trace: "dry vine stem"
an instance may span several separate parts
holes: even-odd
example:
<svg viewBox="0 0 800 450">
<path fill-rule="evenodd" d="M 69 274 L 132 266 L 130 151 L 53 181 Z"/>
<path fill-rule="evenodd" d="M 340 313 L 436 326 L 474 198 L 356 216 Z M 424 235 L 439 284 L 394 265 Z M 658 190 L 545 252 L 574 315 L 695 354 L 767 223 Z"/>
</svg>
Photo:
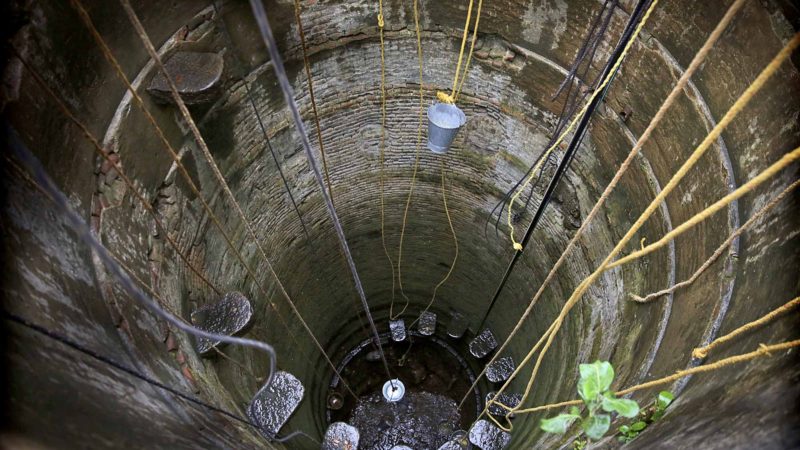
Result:
<svg viewBox="0 0 800 450">
<path fill-rule="evenodd" d="M 713 363 L 703 365 L 692 368 L 679 371 L 672 375 L 633 386 L 623 390 L 616 392 L 617 397 L 645 389 L 665 385 L 687 376 L 714 371 L 731 365 L 751 360 L 759 357 L 768 356 L 775 352 L 800 346 L 800 340 L 794 340 L 777 344 L 767 345 L 761 344 L 757 350 L 748 353 L 732 356 Z M 531 413 L 556 408 L 579 405 L 583 403 L 581 399 L 562 402 L 544 405 L 515 411 L 516 414 L 520 414 Z"/>
<path fill-rule="evenodd" d="M 735 239 L 745 232 L 757 221 L 773 208 L 793 190 L 800 186 L 800 180 L 797 180 L 785 188 L 782 192 L 749 218 L 742 226 L 732 233 L 696 271 L 689 278 L 670 287 L 647 295 L 644 298 L 634 294 L 629 295 L 632 300 L 641 303 L 646 303 L 659 297 L 670 294 L 679 289 L 690 285 L 721 256 L 725 249 L 729 247 Z"/>
<path fill-rule="evenodd" d="M 750 101 L 753 97 L 777 71 L 783 62 L 788 59 L 800 43 L 800 33 L 797 33 L 772 60 L 736 101 L 717 124 L 674 175 L 625 234 L 596 270 L 577 287 L 553 322 L 552 330 L 541 337 L 547 339 L 536 361 L 521 401 L 516 407 L 510 409 L 510 413 L 518 411 L 530 393 L 543 359 L 568 313 L 582 297 L 585 292 L 611 264 L 613 259 L 617 256 L 664 200 L 699 160 L 727 126 Z M 783 168 L 800 158 L 800 148 L 797 148 L 744 185 L 666 235 L 671 239 L 703 220 L 732 201 L 750 191 Z M 509 385 L 524 364 L 528 362 L 535 352 L 533 348 L 515 372 L 498 392 L 498 396 Z M 667 241 L 663 240 L 648 247 Z M 488 404 L 482 414 L 487 412 Z"/>
<path fill-rule="evenodd" d="M 698 69 L 716 42 L 746 0 L 736 0 L 728 9 L 726 13 L 709 36 L 662 104 L 602 194 L 558 259 L 530 301 L 528 306 L 506 339 L 466 393 L 459 404 L 459 408 L 464 404 L 469 394 L 476 386 L 488 367 L 499 358 L 512 339 L 520 329 L 558 270 L 566 260 L 570 253 L 600 210 L 611 193 L 650 137 L 656 126 L 661 122 L 667 111 L 683 92 L 691 77 Z"/>
<path fill-rule="evenodd" d="M 770 322 L 779 316 L 799 306 L 800 306 L 800 297 L 797 297 L 787 303 L 758 319 L 748 323 L 723 336 L 716 339 L 710 343 L 703 347 L 697 348 L 692 352 L 692 356 L 696 358 L 705 358 L 712 349 L 723 343 L 728 341 L 741 334 Z"/>
</svg>

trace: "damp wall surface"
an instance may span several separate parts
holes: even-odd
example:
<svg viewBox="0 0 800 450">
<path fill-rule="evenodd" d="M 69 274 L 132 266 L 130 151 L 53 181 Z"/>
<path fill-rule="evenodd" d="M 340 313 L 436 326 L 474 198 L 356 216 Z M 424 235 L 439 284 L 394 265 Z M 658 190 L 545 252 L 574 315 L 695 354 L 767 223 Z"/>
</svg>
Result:
<svg viewBox="0 0 800 450">
<path fill-rule="evenodd" d="M 259 254 L 174 107 L 155 104 L 144 90 L 154 73 L 151 62 L 116 2 L 86 2 L 87 10 L 187 167 L 235 246 L 260 279 L 254 283 L 173 166 L 167 153 L 67 2 L 17 3 L 30 20 L 10 41 L 100 139 L 156 207 L 184 252 L 223 290 L 241 290 L 253 300 L 257 316 L 247 335 L 275 345 L 280 368 L 297 375 L 308 395 L 287 426 L 319 436 L 329 368 L 277 290 Z M 298 310 L 335 361 L 364 336 L 356 316 L 357 297 L 329 219 L 245 2 L 225 2 L 220 14 L 204 2 L 133 3 L 154 43 L 166 56 L 179 49 L 219 52 L 226 58 L 222 93 L 214 102 L 191 110 L 216 160 Z M 798 293 L 798 201 L 792 193 L 691 286 L 645 306 L 626 301 L 628 294 L 645 294 L 689 277 L 734 229 L 798 176 L 796 165 L 650 257 L 606 273 L 569 315 L 542 367 L 529 406 L 574 398 L 578 363 L 607 359 L 616 367 L 618 389 L 690 367 L 692 349 L 790 300 Z M 448 206 L 458 240 L 459 258 L 450 279 L 438 290 L 434 306 L 443 326 L 453 309 L 468 316 L 474 335 L 512 253 L 505 228 L 483 234 L 492 207 L 544 149 L 562 100 L 551 101 L 601 2 L 501 1 L 485 3 L 478 45 L 461 100 L 469 121 L 445 159 Z M 189 338 L 166 327 L 119 290 L 40 194 L 7 166 L 3 212 L 3 308 L 217 406 L 241 414 L 256 388 L 268 365 L 260 354 L 237 348 L 224 349 L 247 370 L 225 359 L 199 359 Z M 187 404 L 6 320 L 6 430 L 48 447 L 269 447 L 253 430 Z M 385 328 L 392 296 L 392 273 L 381 242 L 380 179 L 380 65 L 375 6 L 371 1 L 304 3 L 303 20 L 334 199 L 379 327 Z M 661 3 L 620 71 L 583 144 L 486 324 L 504 338 L 662 101 L 726 9 L 727 4 Z M 688 155 L 796 29 L 796 12 L 782 3 L 748 1 L 671 110 L 511 344 L 510 353 L 519 361 L 546 329 L 576 285 L 596 267 Z M 99 165 L 90 145 L 13 58 L 7 66 L 3 113 L 108 247 L 139 277 L 149 281 L 174 311 L 185 317 L 196 307 L 216 300 L 212 290 L 189 272 L 121 181 Z M 790 352 L 683 381 L 672 388 L 681 394 L 668 414 L 629 447 L 790 448 L 799 445 L 797 353 Z M 650 243 L 767 167 L 799 143 L 800 83 L 796 56 L 766 85 L 625 249 L 633 251 L 643 237 Z M 384 175 L 385 239 L 394 262 L 415 158 L 419 112 L 416 43 L 411 2 L 386 1 L 387 117 Z M 406 321 L 411 323 L 453 261 L 454 247 L 441 197 L 441 157 L 430 153 L 423 145 L 404 240 L 402 270 L 404 291 L 410 300 Z M 451 82 L 466 5 L 453 2 L 421 2 L 425 105 Z M 270 2 L 267 7 L 315 150 L 314 124 L 291 2 Z M 795 339 L 796 313 L 721 348 L 716 358 L 754 350 L 759 344 Z M 512 448 L 552 448 L 568 442 L 539 432 L 537 415 L 516 418 Z M 247 98 L 234 59 L 242 60 L 254 100 L 308 232 L 307 237 L 285 190 Z M 621 2 L 601 52 L 606 58 L 625 24 L 632 2 Z M 224 20 L 232 41 L 219 32 L 217 20 Z M 645 403 L 655 392 L 638 392 L 633 398 Z M 511 389 L 524 390 L 524 376 Z M 395 288 L 395 308 L 404 300 Z"/>
</svg>

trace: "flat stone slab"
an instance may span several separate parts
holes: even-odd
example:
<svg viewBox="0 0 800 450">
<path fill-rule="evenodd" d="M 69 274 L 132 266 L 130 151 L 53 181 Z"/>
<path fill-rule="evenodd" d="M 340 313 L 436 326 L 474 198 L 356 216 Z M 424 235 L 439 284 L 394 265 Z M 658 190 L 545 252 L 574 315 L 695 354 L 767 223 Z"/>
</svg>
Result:
<svg viewBox="0 0 800 450">
<path fill-rule="evenodd" d="M 263 387 L 256 393 L 247 410 L 248 417 L 268 439 L 273 439 L 297 408 L 302 400 L 304 393 L 304 387 L 298 379 L 288 372 L 277 371 L 270 384 Z"/>
<path fill-rule="evenodd" d="M 230 336 L 236 334 L 248 325 L 253 316 L 252 304 L 249 299 L 239 292 L 229 292 L 218 302 L 202 306 L 191 314 L 192 323 L 198 328 L 207 332 Z M 221 342 L 198 337 L 196 348 L 201 355 L 209 354 L 214 347 Z"/>
<path fill-rule="evenodd" d="M 488 328 L 485 329 L 476 337 L 470 342 L 469 347 L 470 352 L 474 357 L 479 359 L 484 357 L 493 351 L 498 345 L 498 344 L 492 332 Z"/>
<path fill-rule="evenodd" d="M 503 392 L 498 396 L 497 401 L 512 408 L 518 406 L 522 399 L 522 395 L 518 393 L 509 393 Z M 492 404 L 488 409 L 489 413 L 495 416 L 499 416 L 504 417 L 508 411 L 502 407 L 496 404 Z M 496 392 L 492 391 L 487 394 L 485 400 L 488 405 L 489 401 L 495 397 Z"/>
<path fill-rule="evenodd" d="M 216 53 L 183 51 L 178 51 L 163 61 L 167 72 L 174 82 L 181 98 L 187 104 L 196 104 L 208 102 L 215 99 L 221 91 L 220 87 L 224 64 L 223 58 Z M 160 103 L 174 103 L 168 81 L 162 72 L 156 69 L 156 73 L 146 90 Z"/>
<path fill-rule="evenodd" d="M 466 317 L 459 313 L 453 313 L 450 318 L 450 321 L 448 325 L 447 334 L 450 337 L 454 339 L 459 339 L 463 336 L 466 331 L 468 324 Z"/>
<path fill-rule="evenodd" d="M 483 450 L 502 450 L 508 445 L 511 439 L 511 435 L 497 427 L 493 424 L 486 420 L 478 420 L 471 428 L 469 434 L 469 439 L 472 444 Z"/>
<path fill-rule="evenodd" d="M 391 320 L 389 324 L 390 330 L 391 339 L 396 342 L 400 342 L 405 340 L 407 335 L 406 330 L 405 323 L 403 319 L 399 319 L 395 320 Z"/>
<path fill-rule="evenodd" d="M 515 362 L 511 356 L 499 358 L 492 363 L 487 367 L 486 374 L 487 379 L 495 383 L 504 381 L 508 379 L 516 368 Z"/>
<path fill-rule="evenodd" d="M 355 450 L 358 448 L 359 438 L 359 432 L 355 427 L 343 422 L 335 422 L 329 426 L 326 432 L 321 446 L 321 450 Z"/>
<path fill-rule="evenodd" d="M 393 447 L 389 450 L 413 450 L 412 448 L 405 445 L 397 445 Z"/>
<path fill-rule="evenodd" d="M 437 317 L 435 313 L 428 311 L 423 311 L 420 315 L 417 327 L 418 331 L 421 335 L 428 336 L 432 335 L 435 333 Z"/>
</svg>

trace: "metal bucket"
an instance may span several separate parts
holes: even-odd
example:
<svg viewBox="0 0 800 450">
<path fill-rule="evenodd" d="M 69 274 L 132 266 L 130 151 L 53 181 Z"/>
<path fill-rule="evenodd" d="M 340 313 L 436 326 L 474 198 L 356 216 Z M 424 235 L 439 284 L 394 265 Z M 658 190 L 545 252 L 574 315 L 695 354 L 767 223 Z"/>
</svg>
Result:
<svg viewBox="0 0 800 450">
<path fill-rule="evenodd" d="M 466 123 L 466 116 L 456 105 L 445 103 L 437 103 L 430 106 L 427 111 L 428 121 L 428 148 L 435 153 L 441 154 L 446 153 L 460 128 Z"/>
</svg>

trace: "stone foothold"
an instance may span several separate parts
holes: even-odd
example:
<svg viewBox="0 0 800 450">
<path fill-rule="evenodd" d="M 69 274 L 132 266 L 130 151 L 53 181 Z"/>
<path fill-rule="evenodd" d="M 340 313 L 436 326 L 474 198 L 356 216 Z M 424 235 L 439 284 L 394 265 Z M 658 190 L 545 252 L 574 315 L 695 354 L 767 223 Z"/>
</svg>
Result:
<svg viewBox="0 0 800 450">
<path fill-rule="evenodd" d="M 396 320 L 391 320 L 389 324 L 390 329 L 391 339 L 396 342 L 400 342 L 406 340 L 406 330 L 405 323 L 403 319 L 398 319 Z"/>
<path fill-rule="evenodd" d="M 502 403 L 502 404 L 512 408 L 518 406 L 522 399 L 522 395 L 517 393 L 510 393 L 502 392 L 496 399 L 496 401 Z M 508 411 L 504 408 L 496 404 L 491 404 L 488 409 L 489 413 L 495 416 L 499 416 L 504 417 Z M 485 398 L 486 404 L 496 396 L 496 392 L 492 391 L 487 394 Z"/>
<path fill-rule="evenodd" d="M 299 405 L 304 395 L 304 387 L 298 379 L 288 372 L 278 371 L 273 378 L 271 383 L 261 388 L 253 398 L 247 410 L 248 417 L 268 439 L 273 439 Z"/>
<path fill-rule="evenodd" d="M 393 446 L 390 450 L 414 450 L 409 447 L 405 445 L 395 445 L 397 446 Z"/>
<path fill-rule="evenodd" d="M 516 368 L 515 362 L 512 357 L 509 356 L 498 359 L 488 366 L 486 372 L 486 377 L 492 382 L 498 383 L 508 379 Z"/>
<path fill-rule="evenodd" d="M 421 335 L 428 336 L 433 335 L 435 331 L 436 327 L 436 323 L 437 317 L 435 313 L 428 311 L 424 311 L 420 314 L 419 321 L 417 327 L 418 331 Z"/>
<path fill-rule="evenodd" d="M 464 430 L 459 430 L 454 432 L 450 439 L 439 447 L 437 450 L 465 450 L 469 447 L 469 443 L 467 434 Z"/>
<path fill-rule="evenodd" d="M 469 434 L 469 439 L 471 443 L 483 450 L 502 450 L 507 446 L 511 439 L 511 435 L 492 424 L 486 420 L 477 420 L 471 428 Z"/>
<path fill-rule="evenodd" d="M 321 446 L 321 450 L 355 450 L 358 448 L 359 438 L 359 432 L 355 427 L 343 422 L 335 422 L 329 426 L 326 432 Z"/>
<path fill-rule="evenodd" d="M 187 105 L 204 103 L 214 100 L 221 92 L 221 81 L 224 63 L 222 58 L 218 53 L 178 51 L 163 62 L 167 72 L 174 82 L 181 98 Z M 160 103 L 174 103 L 169 84 L 164 74 L 159 69 L 146 90 Z"/>
<path fill-rule="evenodd" d="M 453 312 L 451 316 L 447 331 L 448 336 L 454 339 L 458 339 L 462 337 L 466 331 L 468 324 L 466 317 L 459 313 Z"/>
<path fill-rule="evenodd" d="M 484 357 L 494 350 L 499 345 L 490 329 L 484 329 L 481 333 L 470 342 L 469 346 L 470 352 L 474 357 L 479 359 Z"/>
<path fill-rule="evenodd" d="M 236 334 L 248 325 L 253 316 L 252 304 L 249 299 L 239 292 L 230 292 L 225 294 L 219 302 L 202 306 L 191 314 L 192 323 L 203 331 L 230 336 Z M 209 354 L 214 347 L 218 345 L 221 341 L 213 341 L 203 338 L 197 338 L 197 351 L 202 355 Z"/>
</svg>

